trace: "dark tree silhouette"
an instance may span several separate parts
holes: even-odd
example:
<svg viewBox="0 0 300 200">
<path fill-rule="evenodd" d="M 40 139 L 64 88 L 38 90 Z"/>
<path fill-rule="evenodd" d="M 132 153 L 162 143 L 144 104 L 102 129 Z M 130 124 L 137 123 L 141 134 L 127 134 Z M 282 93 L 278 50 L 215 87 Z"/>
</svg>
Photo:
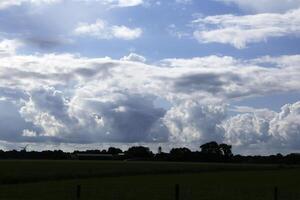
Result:
<svg viewBox="0 0 300 200">
<path fill-rule="evenodd" d="M 231 157 L 233 156 L 232 152 L 231 148 L 232 150 L 232 146 L 227 144 L 222 143 L 222 144 L 219 145 L 219 148 L 223 156 L 227 157 Z"/>
<path fill-rule="evenodd" d="M 171 159 L 173 160 L 177 160 L 181 161 L 190 159 L 191 155 L 191 153 L 192 153 L 190 149 L 184 147 L 182 148 L 175 148 L 171 149 L 170 154 Z"/>
<path fill-rule="evenodd" d="M 0 160 L 7 159 L 36 159 L 40 160 L 45 159 L 52 160 L 56 160 L 79 159 L 78 154 L 89 156 L 85 159 L 114 160 L 142 160 L 165 161 L 178 161 L 201 162 L 223 162 L 240 163 L 273 164 L 285 164 L 300 165 L 300 153 L 293 153 L 286 155 L 276 154 L 278 155 L 260 156 L 261 155 L 253 156 L 233 155 L 231 150 L 233 146 L 226 144 L 219 144 L 216 142 L 210 142 L 200 146 L 201 151 L 192 151 L 187 148 L 174 148 L 168 153 L 161 152 L 161 147 L 155 157 L 148 147 L 138 146 L 131 147 L 122 155 L 122 150 L 111 146 L 108 150 L 95 150 L 75 151 L 72 153 L 59 150 L 49 151 L 32 151 L 16 150 L 6 151 L 0 150 Z M 102 155 L 104 154 L 112 154 L 110 155 Z"/>
<path fill-rule="evenodd" d="M 121 149 L 113 147 L 109 147 L 107 153 L 109 154 L 116 155 L 123 152 Z"/>
<path fill-rule="evenodd" d="M 153 156 L 153 154 L 148 147 L 138 146 L 133 146 L 135 147 L 131 147 L 125 152 L 126 156 L 130 157 L 131 158 L 152 158 Z"/>
<path fill-rule="evenodd" d="M 205 154 L 216 155 L 222 155 L 222 152 L 217 142 L 213 141 L 213 142 L 206 143 L 200 146 L 201 150 L 201 153 Z"/>
</svg>

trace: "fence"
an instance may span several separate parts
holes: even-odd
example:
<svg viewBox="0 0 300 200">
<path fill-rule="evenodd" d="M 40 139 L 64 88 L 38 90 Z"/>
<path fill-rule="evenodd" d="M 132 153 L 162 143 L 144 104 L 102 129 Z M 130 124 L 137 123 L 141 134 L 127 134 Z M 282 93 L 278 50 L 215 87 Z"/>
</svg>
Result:
<svg viewBox="0 0 300 200">
<path fill-rule="evenodd" d="M 13 186 L 4 186 L 7 188 L 1 188 L 0 193 L 0 199 L 10 200 L 11 199 L 28 199 L 55 200 L 59 199 L 70 200 L 133 200 L 176 200 L 226 200 L 284 200 L 300 200 L 300 191 L 288 188 L 270 187 L 269 186 L 263 187 L 258 187 L 230 188 L 216 185 L 216 187 L 203 187 L 199 188 L 193 184 L 193 186 L 176 184 L 163 187 L 151 186 L 141 186 L 137 188 L 131 188 L 127 185 L 123 187 L 118 186 L 114 187 L 111 185 L 99 188 L 89 184 L 85 185 L 83 184 L 58 187 L 52 186 L 48 184 L 48 188 L 27 190 L 23 189 L 27 187 L 26 184 L 21 184 L 17 187 Z"/>
</svg>

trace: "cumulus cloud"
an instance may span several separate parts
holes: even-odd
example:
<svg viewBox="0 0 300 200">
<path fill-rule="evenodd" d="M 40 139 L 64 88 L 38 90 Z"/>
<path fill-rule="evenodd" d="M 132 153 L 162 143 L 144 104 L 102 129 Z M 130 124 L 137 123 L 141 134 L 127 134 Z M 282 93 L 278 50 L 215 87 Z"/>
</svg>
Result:
<svg viewBox="0 0 300 200">
<path fill-rule="evenodd" d="M 34 142 L 73 143 L 84 144 L 89 143 L 114 142 L 135 143 L 144 142 L 148 143 L 193 144 L 197 145 L 207 141 L 213 140 L 230 142 L 237 146 L 260 144 L 275 145 L 277 149 L 284 148 L 299 149 L 299 132 L 299 103 L 285 106 L 280 113 L 266 110 L 259 111 L 239 108 L 240 114 L 232 117 L 228 116 L 228 106 L 234 101 L 250 97 L 285 92 L 299 91 L 300 79 L 299 55 L 275 57 L 268 56 L 251 60 L 242 60 L 231 57 L 210 56 L 187 59 L 167 59 L 155 64 L 145 64 L 141 56 L 132 54 L 120 60 L 114 60 L 110 58 L 89 58 L 68 54 L 51 54 L 19 55 L 13 50 L 10 54 L 4 53 L 0 58 L 0 105 L 1 109 L 0 140 L 10 142 Z M 162 99 L 169 104 L 166 107 Z"/>
<path fill-rule="evenodd" d="M 269 131 L 269 123 L 271 119 L 275 116 L 275 113 L 268 110 L 264 110 L 262 111 L 255 111 L 247 113 L 237 115 L 225 121 L 224 128 L 226 131 L 226 138 L 229 143 L 238 146 L 244 146 L 254 144 L 261 144 L 268 141 L 272 137 Z"/>
<path fill-rule="evenodd" d="M 124 56 L 124 57 L 120 59 L 123 61 L 131 61 L 142 62 L 146 62 L 146 58 L 138 54 L 134 53 L 130 53 L 128 56 Z"/>
<path fill-rule="evenodd" d="M 161 108 L 156 108 L 153 103 L 153 97 L 144 95 L 123 93 L 118 92 L 118 93 L 107 94 L 99 99 L 80 98 L 76 96 L 72 102 L 73 107 L 71 113 L 72 116 L 79 118 L 82 130 L 86 130 L 86 127 L 90 127 L 90 135 L 95 139 L 99 141 L 114 142 L 164 142 L 168 140 L 168 131 L 162 121 L 162 117 L 164 116 L 165 110 Z M 86 111 L 84 114 L 82 108 Z M 93 115 L 89 114 L 93 113 Z M 81 95 L 83 94 L 76 94 Z"/>
<path fill-rule="evenodd" d="M 26 122 L 21 116 L 19 112 L 19 106 L 15 104 L 10 100 L 8 100 L 0 99 L 0 110 L 1 108 L 0 117 L 0 129 L 1 131 L 0 136 L 0 140 L 12 142 L 21 142 L 25 140 L 21 135 L 23 131 L 23 130 L 32 128 L 33 129 L 35 128 L 33 124 L 29 122 Z"/>
<path fill-rule="evenodd" d="M 224 125 L 226 141 L 238 147 L 244 148 L 246 149 L 250 146 L 254 146 L 257 148 L 282 149 L 294 149 L 292 150 L 299 149 L 300 133 L 300 125 L 299 121 L 300 117 L 300 102 L 295 102 L 297 103 L 284 105 L 279 113 L 265 109 L 255 110 L 248 113 L 240 114 L 231 118 L 224 122 Z"/>
<path fill-rule="evenodd" d="M 119 26 L 117 25 L 111 26 L 106 22 L 102 20 L 98 19 L 94 24 L 82 23 L 81 23 L 76 27 L 74 31 L 75 35 L 88 36 L 94 37 L 98 39 L 112 39 L 114 38 L 126 40 L 131 40 L 139 38 L 142 34 L 142 32 L 143 32 L 141 28 L 131 28 L 121 25 L 123 26 Z"/>
<path fill-rule="evenodd" d="M 300 23 L 300 9 L 288 11 L 282 14 L 270 13 L 259 14 L 240 16 L 233 15 L 229 14 L 225 15 L 209 16 L 204 18 L 200 18 L 193 21 L 193 22 L 198 28 L 194 33 L 194 37 L 201 43 L 209 43 L 214 42 L 226 44 L 229 44 L 239 49 L 244 48 L 250 43 L 255 43 L 265 41 L 269 38 L 275 37 L 292 36 L 297 36 L 300 31 L 299 21 Z"/>
<path fill-rule="evenodd" d="M 300 6 L 300 1 L 298 0 L 275 0 L 277 1 L 271 0 L 253 0 L 249 1 L 241 0 L 217 0 L 215 1 L 219 1 L 227 3 L 233 3 L 237 5 L 243 9 L 252 11 L 257 12 L 279 12 L 286 11 L 292 9 L 299 8 Z"/>
<path fill-rule="evenodd" d="M 172 142 L 185 143 L 183 144 L 196 142 L 197 143 L 204 142 L 208 142 L 214 140 L 219 142 L 223 141 L 224 131 L 220 123 L 226 118 L 226 105 L 206 105 L 200 104 L 195 101 L 187 101 L 179 105 L 170 109 L 165 116 L 164 120 L 167 126 L 170 131 L 170 139 Z"/>
<path fill-rule="evenodd" d="M 55 136 L 60 133 L 64 133 L 65 131 L 61 129 L 65 125 L 62 125 L 72 122 L 66 112 L 68 108 L 66 99 L 64 99 L 63 95 L 60 91 L 53 89 L 55 88 L 51 88 L 45 87 L 47 88 L 41 88 L 31 91 L 30 96 L 30 100 L 26 102 L 24 106 L 21 106 L 20 113 L 26 121 L 32 122 L 43 129 L 43 135 L 48 136 Z"/>
<path fill-rule="evenodd" d="M 278 138 L 279 142 L 278 143 L 283 146 L 285 147 L 289 147 L 295 149 L 299 148 L 298 145 L 300 141 L 300 125 L 299 121 L 300 117 L 300 102 L 297 102 L 293 104 L 288 104 L 284 106 L 281 108 L 281 112 L 277 114 L 275 118 L 271 120 L 270 125 L 270 131 L 274 137 Z"/>
</svg>

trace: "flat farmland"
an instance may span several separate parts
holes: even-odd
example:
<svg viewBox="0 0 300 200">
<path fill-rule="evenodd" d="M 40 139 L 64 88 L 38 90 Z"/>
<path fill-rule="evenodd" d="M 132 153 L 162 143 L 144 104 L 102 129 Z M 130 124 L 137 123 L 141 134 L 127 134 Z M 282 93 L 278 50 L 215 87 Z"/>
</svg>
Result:
<svg viewBox="0 0 300 200">
<path fill-rule="evenodd" d="M 1 161 L 0 164 L 1 171 L 0 176 L 1 183 L 0 188 L 0 199 L 117 199 L 158 199 L 175 199 L 175 185 L 179 183 L 179 199 L 270 199 L 274 199 L 275 187 L 278 188 L 278 199 L 300 199 L 300 169 L 296 166 L 270 165 L 227 164 L 199 163 L 146 162 L 104 161 L 15 161 L 11 161 Z M 78 196 L 77 186 L 80 185 L 80 196 Z"/>
</svg>

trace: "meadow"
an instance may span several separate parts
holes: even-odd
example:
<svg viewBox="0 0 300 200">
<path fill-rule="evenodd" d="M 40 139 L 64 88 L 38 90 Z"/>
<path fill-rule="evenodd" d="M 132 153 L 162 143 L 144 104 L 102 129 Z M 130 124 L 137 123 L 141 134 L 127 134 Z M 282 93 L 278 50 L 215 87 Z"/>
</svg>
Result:
<svg viewBox="0 0 300 200">
<path fill-rule="evenodd" d="M 175 199 L 175 184 L 179 184 L 179 199 L 205 199 L 209 200 L 220 199 L 267 199 L 274 200 L 274 188 L 278 186 L 278 199 L 295 200 L 300 198 L 300 182 L 300 169 L 296 166 L 274 165 L 234 164 L 192 163 L 155 162 L 109 161 L 19 161 L 0 161 L 0 199 L 78 199 L 77 192 L 78 185 L 80 185 L 80 199 L 117 199 L 115 200 L 143 199 L 147 200 L 153 199 L 162 200 Z"/>
</svg>

